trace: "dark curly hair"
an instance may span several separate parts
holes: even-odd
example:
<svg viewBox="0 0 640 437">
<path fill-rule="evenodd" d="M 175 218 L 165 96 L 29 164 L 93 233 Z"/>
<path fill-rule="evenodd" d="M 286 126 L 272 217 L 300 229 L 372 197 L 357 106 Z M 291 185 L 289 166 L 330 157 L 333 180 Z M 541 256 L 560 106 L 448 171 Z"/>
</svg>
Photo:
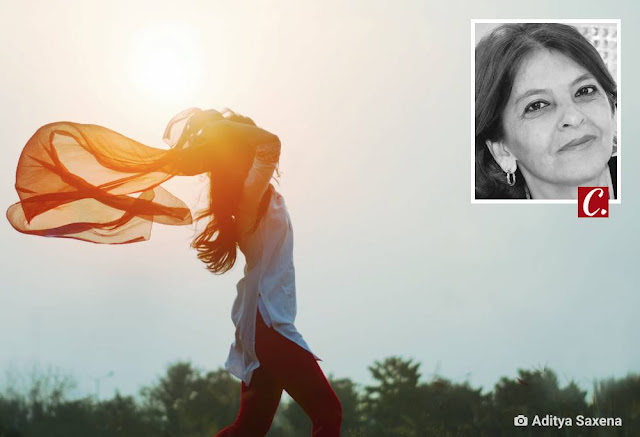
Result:
<svg viewBox="0 0 640 437">
<path fill-rule="evenodd" d="M 500 140 L 503 136 L 502 114 L 510 96 L 516 75 L 522 62 L 532 51 L 542 48 L 562 53 L 589 71 L 603 87 L 613 113 L 617 106 L 617 90 L 615 82 L 597 51 L 577 29 L 569 25 L 553 23 L 529 23 L 525 24 L 503 24 L 495 29 L 478 43 L 475 49 L 475 199 L 526 199 L 524 176 L 516 169 L 516 182 L 513 187 L 508 184 L 504 173 L 491 154 L 486 145 L 486 140 Z"/>
</svg>

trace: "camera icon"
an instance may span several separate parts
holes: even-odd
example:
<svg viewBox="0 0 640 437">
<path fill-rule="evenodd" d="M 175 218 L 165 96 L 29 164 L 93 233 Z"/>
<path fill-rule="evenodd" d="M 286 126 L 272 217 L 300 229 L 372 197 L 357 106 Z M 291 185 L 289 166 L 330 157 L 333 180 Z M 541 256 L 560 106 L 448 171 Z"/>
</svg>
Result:
<svg viewBox="0 0 640 437">
<path fill-rule="evenodd" d="M 527 426 L 528 424 L 528 419 L 526 416 L 522 415 L 519 415 L 514 417 L 514 426 Z"/>
</svg>

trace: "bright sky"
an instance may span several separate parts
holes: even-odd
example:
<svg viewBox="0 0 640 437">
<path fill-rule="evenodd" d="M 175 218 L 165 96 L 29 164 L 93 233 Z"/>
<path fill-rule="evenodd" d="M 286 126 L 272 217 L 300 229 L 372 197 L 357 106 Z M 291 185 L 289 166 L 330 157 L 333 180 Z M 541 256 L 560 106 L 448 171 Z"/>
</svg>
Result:
<svg viewBox="0 0 640 437">
<path fill-rule="evenodd" d="M 578 221 L 574 205 L 471 205 L 469 197 L 470 19 L 497 16 L 483 7 L 447 3 L 447 8 L 425 1 L 363 1 L 312 2 L 147 1 L 3 2 L 0 8 L 0 87 L 3 134 L 0 199 L 6 208 L 18 199 L 13 187 L 18 157 L 26 141 L 42 124 L 64 120 L 103 125 L 148 145 L 164 148 L 161 138 L 167 120 L 186 107 L 232 108 L 279 135 L 283 143 L 280 192 L 285 196 L 294 225 L 298 307 L 297 327 L 316 354 L 325 373 L 369 384 L 368 366 L 393 354 L 421 361 L 424 380 L 438 375 L 490 390 L 501 376 L 515 376 L 517 368 L 550 367 L 558 372 L 562 385 L 572 378 L 589 390 L 592 379 L 640 371 L 640 351 L 637 347 L 638 271 L 634 262 L 637 244 L 633 196 L 640 183 L 635 175 L 624 174 L 623 185 L 630 204 L 612 208 L 610 220 Z M 15 232 L 5 220 L 0 228 L 3 245 L 0 304 L 0 370 L 55 366 L 77 378 L 80 393 L 93 393 L 98 378 L 102 397 L 112 396 L 115 388 L 130 395 L 162 374 L 170 362 L 186 358 L 205 369 L 222 367 L 234 336 L 230 312 L 243 265 L 220 277 L 208 273 L 189 246 L 194 229 L 156 226 L 149 242 L 112 246 L 28 236 Z M 196 205 L 203 188 L 200 178 L 184 178 L 168 182 L 167 188 Z M 608 10 L 580 8 L 587 16 L 620 17 L 632 3 Z M 509 9 L 506 2 L 495 9 L 508 17 L 529 16 L 527 9 Z M 558 15 L 571 16 L 569 4 L 555 9 Z M 640 38 L 631 27 L 624 34 L 629 41 Z M 637 158 L 631 149 L 624 154 L 627 164 Z M 624 133 L 634 138 L 632 125 Z"/>
</svg>

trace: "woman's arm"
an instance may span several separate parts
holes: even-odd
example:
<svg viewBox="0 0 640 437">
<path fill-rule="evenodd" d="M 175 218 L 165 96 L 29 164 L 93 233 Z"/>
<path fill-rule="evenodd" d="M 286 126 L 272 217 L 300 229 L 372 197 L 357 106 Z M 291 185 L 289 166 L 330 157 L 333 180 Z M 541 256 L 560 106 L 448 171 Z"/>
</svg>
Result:
<svg viewBox="0 0 640 437">
<path fill-rule="evenodd" d="M 223 156 L 231 155 L 238 152 L 238 148 L 248 148 L 253 151 L 260 145 L 269 144 L 279 142 L 278 137 L 270 132 L 251 124 L 249 124 L 225 119 L 205 123 L 201 131 L 197 136 L 196 143 L 203 143 L 211 146 L 214 154 L 219 154 Z"/>
<path fill-rule="evenodd" d="M 209 153 L 212 159 L 224 165 L 236 166 L 245 159 L 237 160 L 238 156 L 243 155 L 249 159 L 253 158 L 253 162 L 244 181 L 242 196 L 238 208 L 244 215 L 251 217 L 257 213 L 260 202 L 267 188 L 279 160 L 281 144 L 278 136 L 264 129 L 257 127 L 250 119 L 234 114 L 232 119 L 213 120 L 203 126 L 197 141 L 211 149 Z"/>
<path fill-rule="evenodd" d="M 256 147 L 253 165 L 244 183 L 242 198 L 238 208 L 242 212 L 251 217 L 257 213 L 260 202 L 269 185 L 269 182 L 279 160 L 281 145 L 277 135 L 270 143 L 261 144 Z"/>
<path fill-rule="evenodd" d="M 206 172 L 216 168 L 224 167 L 239 168 L 238 163 L 242 161 L 250 163 L 259 145 L 280 143 L 277 136 L 252 124 L 226 119 L 210 119 L 199 125 L 194 123 L 190 127 L 191 132 L 184 141 L 188 141 L 188 146 L 178 151 L 179 155 L 179 164 L 185 174 L 191 175 Z"/>
</svg>

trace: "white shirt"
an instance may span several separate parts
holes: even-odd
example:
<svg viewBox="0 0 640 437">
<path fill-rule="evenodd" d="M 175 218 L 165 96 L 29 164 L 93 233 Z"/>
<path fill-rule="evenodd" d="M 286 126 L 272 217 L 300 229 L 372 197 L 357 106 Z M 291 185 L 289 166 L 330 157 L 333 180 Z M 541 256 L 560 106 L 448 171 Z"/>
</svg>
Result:
<svg viewBox="0 0 640 437">
<path fill-rule="evenodd" d="M 235 335 L 225 367 L 228 371 L 249 385 L 254 370 L 260 366 L 255 350 L 256 311 L 260 311 L 265 323 L 290 340 L 312 353 L 315 359 L 322 361 L 311 350 L 294 325 L 297 307 L 296 302 L 295 273 L 293 261 L 293 232 L 290 219 L 283 197 L 274 189 L 265 212 L 256 229 L 251 232 L 257 217 L 258 205 L 268 187 L 279 157 L 280 145 L 276 143 L 257 147 L 253 165 L 245 181 L 236 219 L 239 235 L 238 244 L 246 260 L 243 277 L 237 284 L 237 295 L 232 308 L 232 319 L 236 328 Z"/>
</svg>

